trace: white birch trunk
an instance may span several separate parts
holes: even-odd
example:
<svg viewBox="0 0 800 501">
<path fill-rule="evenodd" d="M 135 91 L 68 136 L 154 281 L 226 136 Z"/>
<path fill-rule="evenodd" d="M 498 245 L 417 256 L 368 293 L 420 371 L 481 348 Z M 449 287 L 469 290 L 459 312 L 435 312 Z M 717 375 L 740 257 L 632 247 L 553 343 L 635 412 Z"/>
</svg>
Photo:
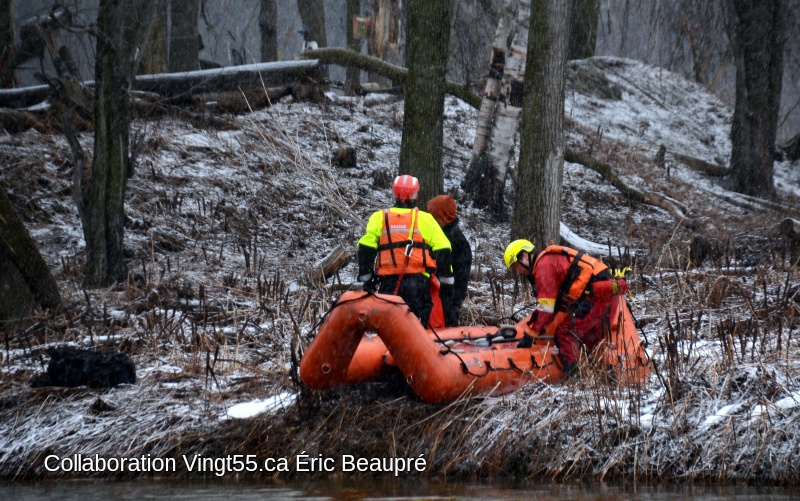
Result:
<svg viewBox="0 0 800 501">
<path fill-rule="evenodd" d="M 489 141 L 489 158 L 496 174 L 497 187 L 499 198 L 495 197 L 496 202 L 501 202 L 502 192 L 511 158 L 516 144 L 516 138 L 522 110 L 522 103 L 530 14 L 530 0 L 519 0 L 513 35 L 513 39 L 506 63 L 502 81 L 500 98 L 495 113 L 495 118 Z"/>
<path fill-rule="evenodd" d="M 479 113 L 477 120 L 472 159 L 475 161 L 487 151 L 491 132 L 501 88 L 503 75 L 509 50 L 508 43 L 513 21 L 517 10 L 518 0 L 506 0 L 505 5 L 502 10 L 503 13 L 499 21 L 492 47 L 489 76 L 486 83 Z"/>
<path fill-rule="evenodd" d="M 476 127 L 476 133 L 473 147 L 472 164 L 467 178 L 475 182 L 476 186 L 465 186 L 479 205 L 487 205 L 494 214 L 501 216 L 505 213 L 503 193 L 510 162 L 515 148 L 521 114 L 530 12 L 530 0 L 507 0 L 496 32 L 490 69 L 490 76 L 487 82 Z"/>
</svg>

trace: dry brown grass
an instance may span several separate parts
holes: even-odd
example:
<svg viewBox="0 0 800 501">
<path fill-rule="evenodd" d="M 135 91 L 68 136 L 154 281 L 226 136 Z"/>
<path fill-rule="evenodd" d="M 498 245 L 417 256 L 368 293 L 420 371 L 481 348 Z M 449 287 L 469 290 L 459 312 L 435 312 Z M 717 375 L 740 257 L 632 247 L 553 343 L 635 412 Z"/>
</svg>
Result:
<svg viewBox="0 0 800 501">
<path fill-rule="evenodd" d="M 51 258 L 67 304 L 63 311 L 35 319 L 37 328 L 4 333 L 6 364 L 16 363 L 0 393 L 0 422 L 15 423 L 0 443 L 14 445 L 13 452 L 0 457 L 2 475 L 23 479 L 43 477 L 43 453 L 176 457 L 198 453 L 211 458 L 236 453 L 293 459 L 302 453 L 338 458 L 345 454 L 368 458 L 424 456 L 428 466 L 422 476 L 472 478 L 509 477 L 565 481 L 592 479 L 652 482 L 671 481 L 797 483 L 800 469 L 798 407 L 780 408 L 773 403 L 797 393 L 798 249 L 775 233 L 774 225 L 783 215 L 767 209 L 753 213 L 700 197 L 688 184 L 669 178 L 640 153 L 602 140 L 591 146 L 594 153 L 630 175 L 653 180 L 653 186 L 687 208 L 693 221 L 675 221 L 649 206 L 634 206 L 593 180 L 568 190 L 565 217 L 603 243 L 613 235 L 641 252 L 616 258 L 616 264 L 633 264 L 632 288 L 637 302 L 635 310 L 653 355 L 653 377 L 647 386 L 618 387 L 587 367 L 578 379 L 559 387 L 534 384 L 502 399 L 467 398 L 442 407 L 421 403 L 400 385 L 379 384 L 328 392 L 311 392 L 295 380 L 297 356 L 338 292 L 335 287 L 307 288 L 292 283 L 304 267 L 296 258 L 274 261 L 275 254 L 301 256 L 311 243 L 304 233 L 349 238 L 364 217 L 354 191 L 337 189 L 329 168 L 308 161 L 286 122 L 246 122 L 239 148 L 171 151 L 187 161 L 214 158 L 240 167 L 247 184 L 232 177 L 202 181 L 171 173 L 164 165 L 142 163 L 130 192 L 130 278 L 117 289 L 81 292 L 81 253 Z M 41 348 L 51 343 L 86 343 L 101 349 L 120 349 L 133 354 L 141 370 L 139 386 L 109 391 L 30 389 L 26 379 L 42 368 Z M 466 324 L 493 324 L 530 311 L 531 291 L 502 268 L 498 226 L 479 213 L 465 209 L 462 219 L 475 239 L 472 287 L 463 317 Z M 28 221 L 57 225 L 72 217 L 66 182 L 30 159 L 43 148 L 55 159 L 69 151 L 63 141 L 28 137 L 2 155 L 7 164 L 39 181 L 3 171 Z M 284 411 L 247 420 L 220 420 L 230 404 L 283 391 L 298 392 L 297 404 Z M 326 201 L 319 212 L 302 221 L 297 214 L 311 195 Z M 321 121 L 306 120 L 303 132 L 333 138 Z M 144 143 L 155 151 L 172 146 L 163 141 Z M 590 200 L 613 211 L 578 205 Z M 705 239 L 704 253 L 698 254 L 697 235 Z M 765 405 L 769 412 L 754 417 L 756 406 Z M 99 336 L 117 336 L 106 347 Z M 724 415 L 716 414 L 727 405 L 737 406 Z"/>
</svg>

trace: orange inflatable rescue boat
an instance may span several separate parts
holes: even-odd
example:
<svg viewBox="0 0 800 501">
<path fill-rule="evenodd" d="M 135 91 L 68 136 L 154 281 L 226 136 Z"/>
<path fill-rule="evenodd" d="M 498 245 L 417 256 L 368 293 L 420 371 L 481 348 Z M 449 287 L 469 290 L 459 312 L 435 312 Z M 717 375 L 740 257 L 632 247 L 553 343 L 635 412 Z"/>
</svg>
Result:
<svg viewBox="0 0 800 501">
<path fill-rule="evenodd" d="M 525 318 L 516 324 L 499 328 L 482 326 L 426 330 L 399 296 L 350 291 L 343 294 L 328 313 L 315 337 L 302 356 L 299 373 L 305 384 L 316 390 L 383 380 L 397 366 L 413 390 L 424 402 L 445 403 L 470 395 L 498 396 L 510 393 L 535 379 L 554 384 L 563 378 L 560 357 L 552 339 L 538 338 L 530 348 L 519 348 L 518 343 L 524 334 Z M 597 348 L 595 357 L 616 370 L 617 380 L 624 384 L 643 382 L 649 375 L 646 356 L 626 302 L 621 296 L 620 313 L 612 322 L 610 339 Z"/>
</svg>

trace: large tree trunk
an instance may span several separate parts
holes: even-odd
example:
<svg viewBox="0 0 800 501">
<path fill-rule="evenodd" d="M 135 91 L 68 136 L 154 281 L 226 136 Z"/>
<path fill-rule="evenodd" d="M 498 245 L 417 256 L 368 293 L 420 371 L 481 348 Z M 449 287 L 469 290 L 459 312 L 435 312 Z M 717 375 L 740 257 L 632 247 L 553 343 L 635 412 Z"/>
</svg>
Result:
<svg viewBox="0 0 800 501">
<path fill-rule="evenodd" d="M 14 69 L 15 37 L 14 8 L 14 0 L 0 0 L 0 88 L 7 88 L 16 87 L 16 81 Z"/>
<path fill-rule="evenodd" d="M 559 0 L 533 0 L 531 9 L 527 67 L 525 73 L 525 88 L 515 209 L 512 221 L 512 238 L 528 238 L 537 245 L 544 246 L 559 238 L 564 147 L 563 132 L 564 104 L 564 76 L 568 43 L 568 30 L 570 3 Z"/>
<path fill-rule="evenodd" d="M 360 15 L 360 0 L 347 0 L 346 21 L 347 48 L 356 52 L 360 52 L 361 40 L 353 36 L 354 27 L 353 25 L 354 17 Z M 345 93 L 351 96 L 356 94 L 360 89 L 360 69 L 353 65 L 346 65 L 345 89 Z"/>
<path fill-rule="evenodd" d="M 447 48 L 449 44 L 449 2 L 445 0 L 416 0 L 410 16 L 408 56 L 409 65 L 406 83 L 403 128 L 399 168 L 400 174 L 412 174 L 421 181 L 420 206 L 424 206 L 428 200 L 443 192 L 444 179 L 442 165 L 443 131 L 443 121 L 447 58 Z"/>
<path fill-rule="evenodd" d="M 773 197 L 775 193 L 773 181 L 773 162 L 783 71 L 783 51 L 785 43 L 784 19 L 786 12 L 784 0 L 729 0 L 728 5 L 732 44 L 736 66 L 736 102 L 731 133 L 732 148 L 729 187 L 733 190 L 747 195 Z"/>
<path fill-rule="evenodd" d="M 171 32 L 169 50 L 169 61 L 168 66 L 170 72 L 178 72 L 200 70 L 199 61 L 198 26 L 200 0 L 170 0 L 171 4 L 170 10 L 171 26 Z"/>
<path fill-rule="evenodd" d="M 572 11 L 571 16 L 568 59 L 586 59 L 595 55 L 598 24 L 599 22 L 600 4 L 600 0 L 572 0 Z"/>
<path fill-rule="evenodd" d="M 304 29 L 308 31 L 308 39 L 317 42 L 318 47 L 327 47 L 327 38 L 325 24 L 325 12 L 323 0 L 297 0 L 298 8 Z"/>
<path fill-rule="evenodd" d="M 14 321 L 29 317 L 31 313 L 39 308 L 54 309 L 61 305 L 61 299 L 55 280 L 30 235 L 17 215 L 4 190 L 0 187 L 0 332 Z"/>
<path fill-rule="evenodd" d="M 261 62 L 271 62 L 279 60 L 278 51 L 277 12 L 277 7 L 276 0 L 260 0 L 260 7 L 259 19 L 260 37 Z"/>
<path fill-rule="evenodd" d="M 303 25 L 303 27 L 307 32 L 305 36 L 307 40 L 316 42 L 317 47 L 327 47 L 327 38 L 325 24 L 325 12 L 323 0 L 297 0 L 298 8 Z M 327 80 L 328 76 L 328 69 L 323 69 L 322 74 L 323 78 Z"/>
<path fill-rule="evenodd" d="M 128 92 L 143 44 L 149 35 L 154 15 L 154 0 L 100 0 L 97 28 L 96 84 L 94 116 L 95 120 L 95 136 L 93 160 L 90 166 L 83 204 L 82 219 L 87 255 L 86 271 L 84 285 L 88 287 L 108 286 L 125 278 L 125 268 L 123 260 L 124 202 L 127 180 L 131 172 L 129 153 L 130 106 Z"/>
<path fill-rule="evenodd" d="M 141 74 L 161 74 L 167 72 L 168 48 L 167 27 L 169 18 L 168 13 L 169 0 L 155 0 L 155 6 L 156 12 L 151 33 L 150 39 L 147 44 L 138 73 Z"/>
</svg>

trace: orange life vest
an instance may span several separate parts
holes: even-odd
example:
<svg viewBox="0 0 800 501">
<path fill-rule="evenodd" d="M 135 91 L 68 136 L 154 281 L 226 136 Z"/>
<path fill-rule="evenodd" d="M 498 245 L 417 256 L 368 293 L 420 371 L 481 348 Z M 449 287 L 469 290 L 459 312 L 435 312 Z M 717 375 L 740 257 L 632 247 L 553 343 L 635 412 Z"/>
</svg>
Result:
<svg viewBox="0 0 800 501">
<path fill-rule="evenodd" d="M 539 255 L 534 263 L 534 268 L 542 256 L 546 254 L 561 254 L 567 256 L 570 260 L 570 265 L 567 271 L 566 276 L 560 287 L 559 295 L 556 299 L 556 311 L 561 307 L 572 304 L 583 296 L 592 282 L 611 278 L 608 266 L 599 260 L 580 251 L 567 247 L 552 245 L 544 249 Z"/>
<path fill-rule="evenodd" d="M 406 212 L 400 213 L 384 209 L 384 221 L 378 248 L 377 271 L 378 276 L 405 274 L 430 273 L 436 270 L 436 263 L 431 254 L 431 247 L 425 241 L 418 227 L 418 218 L 419 208 Z"/>
</svg>

